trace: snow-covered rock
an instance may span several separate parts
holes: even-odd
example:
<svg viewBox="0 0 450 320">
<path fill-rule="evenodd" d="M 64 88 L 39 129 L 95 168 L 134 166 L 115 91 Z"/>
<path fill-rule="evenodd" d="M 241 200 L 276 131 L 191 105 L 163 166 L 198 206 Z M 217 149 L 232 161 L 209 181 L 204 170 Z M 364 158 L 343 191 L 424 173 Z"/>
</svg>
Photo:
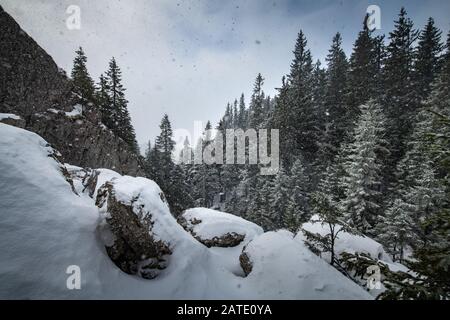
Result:
<svg viewBox="0 0 450 320">
<path fill-rule="evenodd" d="M 189 209 L 182 213 L 178 219 L 179 223 L 199 241 L 208 247 L 233 247 L 238 245 L 243 241 L 247 243 L 256 236 L 263 233 L 263 229 L 256 224 L 234 215 L 206 208 L 195 208 Z"/>
<path fill-rule="evenodd" d="M 0 113 L 0 122 L 7 124 L 8 124 L 23 128 L 25 125 L 25 120 L 23 119 L 18 115 L 11 113 Z"/>
<path fill-rule="evenodd" d="M 374 259 L 378 259 L 387 263 L 392 263 L 392 260 L 381 244 L 367 236 L 355 235 L 344 231 L 340 231 L 335 242 L 335 253 L 339 256 L 342 252 L 355 253 L 365 253 L 369 255 Z M 314 215 L 309 222 L 304 223 L 301 228 L 312 233 L 315 233 L 325 237 L 329 232 L 326 225 L 322 225 L 318 220 L 318 216 Z M 301 230 L 296 236 L 296 239 L 303 242 L 306 238 Z M 325 259 L 329 258 L 327 254 L 322 254 Z M 336 232 L 341 228 L 338 224 L 336 227 Z"/>
<path fill-rule="evenodd" d="M 152 279 L 159 275 L 160 271 L 166 267 L 168 255 L 172 253 L 169 242 L 174 239 L 170 231 L 177 233 L 179 228 L 173 229 L 175 222 L 171 214 L 163 193 L 155 182 L 144 178 L 124 177 L 114 178 L 102 185 L 98 191 L 96 202 L 105 220 L 102 230 L 103 237 L 108 254 L 120 269 L 129 274 L 138 274 L 144 278 Z"/>
<path fill-rule="evenodd" d="M 246 266 L 247 280 L 252 282 L 258 292 L 271 291 L 277 287 L 279 296 L 298 297 L 305 299 L 366 299 L 371 297 L 357 285 L 310 251 L 302 242 L 295 241 L 292 233 L 285 230 L 274 232 L 267 232 L 253 239 L 245 248 L 241 256 L 241 263 L 245 260 Z"/>
</svg>

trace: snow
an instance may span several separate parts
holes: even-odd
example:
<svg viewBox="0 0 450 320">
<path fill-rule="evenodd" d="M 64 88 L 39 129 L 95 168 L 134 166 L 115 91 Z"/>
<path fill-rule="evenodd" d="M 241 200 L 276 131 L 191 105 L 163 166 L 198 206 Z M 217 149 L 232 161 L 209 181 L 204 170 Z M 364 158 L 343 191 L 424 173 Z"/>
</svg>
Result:
<svg viewBox="0 0 450 320">
<path fill-rule="evenodd" d="M 340 231 L 335 243 L 335 253 L 339 256 L 342 252 L 355 253 L 357 252 L 369 254 L 374 259 L 378 259 L 386 263 L 393 263 L 390 257 L 386 252 L 381 244 L 366 236 L 354 235 L 344 231 Z M 314 215 L 309 222 L 303 224 L 302 229 L 313 233 L 317 233 L 323 236 L 329 233 L 327 225 L 323 225 L 319 222 L 318 216 Z M 306 239 L 301 231 L 296 236 L 297 240 L 303 241 Z M 337 224 L 336 231 L 340 230 L 341 227 Z M 329 258 L 326 254 L 323 254 L 324 257 Z"/>
<path fill-rule="evenodd" d="M 0 113 L 0 121 L 4 119 L 8 119 L 19 120 L 21 119 L 21 117 L 15 114 L 7 113 Z"/>
<path fill-rule="evenodd" d="M 215 237 L 220 237 L 228 233 L 236 233 L 245 236 L 244 242 L 248 242 L 256 236 L 263 233 L 263 229 L 257 225 L 240 217 L 227 213 L 205 208 L 195 208 L 186 210 L 183 214 L 183 216 L 186 220 L 188 224 L 188 228 L 192 228 L 193 232 L 202 239 L 211 239 Z M 200 220 L 201 222 L 197 224 L 192 224 L 192 220 Z"/>
<path fill-rule="evenodd" d="M 370 299 L 371 297 L 356 284 L 350 281 L 326 262 L 307 249 L 303 242 L 296 241 L 292 233 L 285 230 L 274 232 L 268 232 L 259 236 L 248 244 L 246 251 L 253 265 L 252 271 L 248 276 L 248 280 L 252 282 L 258 292 L 262 294 L 272 291 L 276 288 L 278 295 L 286 297 L 302 297 L 302 299 Z"/>
<path fill-rule="evenodd" d="M 293 240 L 291 236 L 281 232 L 262 234 L 246 245 L 254 262 L 254 271 L 246 278 L 237 273 L 239 248 L 207 248 L 195 239 L 179 225 L 170 213 L 166 203 L 159 196 L 160 189 L 154 182 L 146 179 L 123 176 L 101 168 L 97 188 L 105 181 L 112 180 L 119 201 L 129 201 L 138 194 L 139 204 L 152 211 L 154 223 L 152 232 L 170 243 L 173 252 L 168 261 L 168 266 L 156 279 L 148 280 L 123 273 L 108 257 L 101 236 L 101 230 L 104 213 L 94 205 L 94 200 L 85 194 L 75 194 L 61 171 L 61 165 L 48 155 L 53 152 L 44 139 L 33 133 L 0 123 L 0 299 L 196 299 L 259 299 L 263 298 L 306 299 L 312 298 L 329 299 L 355 298 L 360 299 L 370 299 L 366 292 L 307 250 L 303 244 Z M 79 265 L 81 272 L 81 290 L 69 290 L 65 284 L 69 276 L 66 271 L 70 265 Z M 80 168 L 72 166 L 66 166 L 72 174 Z M 79 179 L 77 174 L 73 182 L 77 185 Z"/>
</svg>

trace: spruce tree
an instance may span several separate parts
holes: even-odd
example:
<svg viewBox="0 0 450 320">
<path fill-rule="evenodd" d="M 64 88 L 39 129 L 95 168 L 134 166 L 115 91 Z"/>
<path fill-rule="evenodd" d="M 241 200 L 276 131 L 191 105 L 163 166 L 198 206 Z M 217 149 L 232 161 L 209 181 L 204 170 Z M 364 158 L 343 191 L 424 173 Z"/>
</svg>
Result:
<svg viewBox="0 0 450 320">
<path fill-rule="evenodd" d="M 238 128 L 245 129 L 247 128 L 247 110 L 245 104 L 245 100 L 243 92 L 239 100 L 238 124 Z"/>
<path fill-rule="evenodd" d="M 380 295 L 378 299 L 426 299 L 445 300 L 450 298 L 450 201 L 450 182 L 449 178 L 450 166 L 450 141 L 448 133 L 450 133 L 450 118 L 445 115 L 436 113 L 434 120 L 434 127 L 430 128 L 429 137 L 429 151 L 435 160 L 438 171 L 447 172 L 440 181 L 445 193 L 441 205 L 432 213 L 427 215 L 419 225 L 426 240 L 414 248 L 412 260 L 403 262 L 411 269 L 412 273 L 395 273 L 386 285 L 388 289 Z M 440 82 L 445 78 L 441 73 Z M 435 86 L 435 90 L 439 91 L 439 86 Z M 441 132 L 447 132 L 447 135 L 442 135 Z"/>
<path fill-rule="evenodd" d="M 264 112 L 263 108 L 264 94 L 262 87 L 264 83 L 264 79 L 259 72 L 255 80 L 253 91 L 249 108 L 249 127 L 256 130 L 260 127 L 264 120 Z"/>
<path fill-rule="evenodd" d="M 239 119 L 238 102 L 236 98 L 233 104 L 233 128 L 238 128 L 239 126 Z"/>
<path fill-rule="evenodd" d="M 436 27 L 435 27 L 433 18 L 429 18 L 426 26 L 420 33 L 418 40 L 418 45 L 415 62 L 415 78 L 416 90 L 418 91 L 419 97 L 422 101 L 426 100 L 430 93 L 432 84 L 438 75 L 440 66 L 440 56 L 443 49 L 443 46 L 441 42 L 441 36 L 442 32 Z"/>
<path fill-rule="evenodd" d="M 413 27 L 413 22 L 408 17 L 405 9 L 401 8 L 399 16 L 395 23 L 394 30 L 389 33 L 389 44 L 387 47 L 387 56 L 384 69 L 384 85 L 385 91 L 384 106 L 389 122 L 389 135 L 393 168 L 401 158 L 405 151 L 405 145 L 412 128 L 414 115 L 418 106 L 418 98 L 413 84 L 414 42 L 416 41 L 418 33 Z"/>
<path fill-rule="evenodd" d="M 349 223 L 362 233 L 369 234 L 377 222 L 382 211 L 382 195 L 381 193 L 383 162 L 380 157 L 381 153 L 387 152 L 384 148 L 385 144 L 385 119 L 378 105 L 370 101 L 367 105 L 361 106 L 361 116 L 355 129 L 353 141 L 346 147 L 348 155 L 344 165 L 346 173 L 346 176 L 343 182 L 346 193 L 345 199 L 341 201 Z"/>
<path fill-rule="evenodd" d="M 345 53 L 342 48 L 342 39 L 340 33 L 338 33 L 333 37 L 332 45 L 327 56 L 326 60 L 328 64 L 327 75 L 325 101 L 325 109 L 328 114 L 327 119 L 330 123 L 327 123 L 328 129 L 329 146 L 334 146 L 331 158 L 336 154 L 342 141 L 345 139 L 349 125 L 350 113 L 349 113 L 346 105 L 347 87 L 347 81 L 348 65 Z"/>
<path fill-rule="evenodd" d="M 273 183 L 271 187 L 269 207 L 268 208 L 272 215 L 271 219 L 272 229 L 282 228 L 284 225 L 283 220 L 283 216 L 286 215 L 287 206 L 291 195 L 291 185 L 289 177 L 285 169 L 282 166 L 278 171 L 278 172 L 274 179 Z"/>
<path fill-rule="evenodd" d="M 212 207 L 214 203 L 214 197 L 222 191 L 220 183 L 220 172 L 219 167 L 215 164 L 208 164 L 204 162 L 193 166 L 192 167 L 193 198 L 196 206 L 208 207 Z M 197 143 L 196 149 L 202 152 L 210 145 L 215 143 L 211 135 L 212 126 L 209 120 L 205 127 L 202 139 L 201 137 Z"/>
<path fill-rule="evenodd" d="M 139 152 L 134 129 L 131 123 L 131 119 L 128 110 L 128 102 L 125 97 L 125 89 L 122 84 L 122 80 L 121 71 L 113 56 L 109 64 L 109 68 L 106 74 L 107 85 L 109 98 L 111 104 L 110 108 L 110 113 L 106 117 L 111 126 L 110 129 L 125 141 L 135 153 Z"/>
<path fill-rule="evenodd" d="M 309 220 L 311 214 L 309 204 L 310 199 L 308 187 L 310 185 L 309 178 L 305 173 L 305 169 L 303 163 L 299 158 L 294 163 L 291 169 L 289 180 L 290 196 L 288 200 L 288 218 L 284 220 L 291 221 L 284 224 L 291 225 L 295 221 L 303 223 Z"/>
<path fill-rule="evenodd" d="M 348 87 L 348 93 L 347 102 L 350 116 L 352 120 L 356 120 L 355 116 L 359 116 L 359 111 L 358 107 L 372 99 L 378 98 L 381 74 L 381 67 L 384 54 L 384 48 L 379 46 L 382 42 L 382 37 L 373 37 L 372 32 L 368 29 L 367 22 L 368 17 L 366 14 L 363 25 L 363 29 L 359 33 L 357 38 L 354 44 L 352 53 L 349 60 Z"/>
<path fill-rule="evenodd" d="M 320 136 L 320 126 L 318 114 L 313 102 L 312 78 L 313 68 L 311 54 L 307 46 L 307 41 L 304 33 L 300 31 L 295 45 L 294 54 L 294 59 L 291 65 L 291 70 L 288 76 L 288 81 L 283 81 L 283 85 L 279 90 L 279 96 L 277 100 L 277 106 L 274 113 L 273 128 L 280 128 L 280 152 L 283 165 L 288 169 L 290 168 L 297 157 L 302 156 L 309 164 L 313 161 L 316 155 L 318 148 L 318 143 Z"/>
<path fill-rule="evenodd" d="M 102 73 L 100 76 L 99 82 L 97 86 L 96 97 L 95 99 L 100 110 L 101 114 L 102 123 L 111 129 L 114 128 L 112 103 L 109 94 L 109 85 L 107 79 Z"/>
<path fill-rule="evenodd" d="M 95 90 L 94 86 L 94 82 L 90 76 L 87 67 L 87 58 L 81 46 L 79 48 L 76 52 L 76 57 L 74 58 L 73 67 L 71 72 L 71 76 L 74 87 L 74 91 L 80 96 L 82 104 L 88 101 L 92 101 L 94 94 Z"/>
<path fill-rule="evenodd" d="M 173 141 L 173 132 L 170 121 L 167 114 L 164 114 L 160 124 L 160 135 L 157 136 L 155 143 L 155 148 L 159 151 L 160 155 L 159 159 L 160 163 L 160 168 L 162 175 L 162 179 L 168 179 L 170 176 L 170 172 L 174 165 L 172 155 L 175 145 L 175 141 Z"/>
<path fill-rule="evenodd" d="M 392 203 L 386 211 L 385 216 L 380 218 L 379 224 L 376 226 L 377 237 L 387 250 L 392 256 L 394 261 L 403 261 L 406 248 L 415 240 L 414 233 L 414 222 L 411 215 L 412 205 L 399 198 Z"/>
</svg>

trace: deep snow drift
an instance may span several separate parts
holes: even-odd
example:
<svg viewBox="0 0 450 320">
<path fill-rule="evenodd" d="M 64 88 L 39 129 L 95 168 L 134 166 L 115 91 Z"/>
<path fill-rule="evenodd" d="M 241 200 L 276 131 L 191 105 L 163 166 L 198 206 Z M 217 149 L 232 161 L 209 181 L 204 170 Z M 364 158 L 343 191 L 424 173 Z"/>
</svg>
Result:
<svg viewBox="0 0 450 320">
<path fill-rule="evenodd" d="M 312 299 L 371 299 L 368 293 L 317 257 L 285 231 L 260 235 L 247 244 L 247 250 L 254 264 L 254 270 L 245 278 L 238 269 L 241 246 L 230 248 L 208 248 L 199 242 L 178 224 L 159 195 L 160 188 L 148 179 L 122 176 L 109 170 L 100 170 L 95 193 L 102 183 L 112 179 L 122 200 L 127 201 L 139 193 L 143 205 L 153 210 L 154 232 L 163 239 L 171 242 L 172 252 L 167 267 L 156 279 L 148 280 L 125 274 L 108 257 L 99 232 L 105 213 L 95 206 L 94 201 L 84 189 L 78 179 L 74 178 L 74 192 L 63 172 L 67 169 L 50 156 L 54 152 L 41 137 L 33 133 L 0 123 L 0 299 L 19 298 L 43 299 L 56 298 L 89 299 L 98 298 L 175 299 L 179 298 L 202 299 L 226 298 L 235 299 Z M 69 290 L 66 286 L 68 275 L 65 270 L 72 265 L 80 266 L 81 273 L 81 290 Z M 68 171 L 73 173 L 79 168 L 68 166 Z"/>
</svg>

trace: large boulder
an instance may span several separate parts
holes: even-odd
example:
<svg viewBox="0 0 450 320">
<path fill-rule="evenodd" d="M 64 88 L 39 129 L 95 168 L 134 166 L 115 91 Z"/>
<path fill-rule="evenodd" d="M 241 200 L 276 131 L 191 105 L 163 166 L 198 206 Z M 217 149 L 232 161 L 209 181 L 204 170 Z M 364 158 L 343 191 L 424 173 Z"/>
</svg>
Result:
<svg viewBox="0 0 450 320">
<path fill-rule="evenodd" d="M 107 252 L 110 257 L 120 269 L 129 274 L 136 274 L 148 279 L 155 278 L 167 265 L 168 256 L 172 253 L 169 242 L 163 240 L 153 229 L 156 216 L 170 214 L 163 192 L 153 181 L 143 178 L 136 178 L 124 176 L 105 182 L 97 191 L 96 204 L 105 218 L 101 233 L 103 237 Z M 98 179 L 98 173 L 93 175 Z"/>
<path fill-rule="evenodd" d="M 203 244 L 208 247 L 234 247 L 240 245 L 244 240 L 247 242 L 263 232 L 262 228 L 255 224 L 244 219 L 231 214 L 205 208 L 194 208 L 184 211 L 178 218 L 178 222 L 182 225 L 184 229 L 191 233 L 193 237 Z"/>
</svg>

